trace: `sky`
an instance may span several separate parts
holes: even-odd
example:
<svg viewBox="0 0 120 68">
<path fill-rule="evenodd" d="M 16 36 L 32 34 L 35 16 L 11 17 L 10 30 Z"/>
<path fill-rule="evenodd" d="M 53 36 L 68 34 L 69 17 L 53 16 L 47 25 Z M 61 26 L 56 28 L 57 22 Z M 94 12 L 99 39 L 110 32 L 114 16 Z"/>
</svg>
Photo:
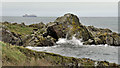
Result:
<svg viewBox="0 0 120 68">
<path fill-rule="evenodd" d="M 0 0 L 3 2 L 118 2 L 120 0 Z"/>
<path fill-rule="evenodd" d="M 77 15 L 81 17 L 114 17 L 118 15 L 118 3 L 114 1 L 109 2 L 105 1 L 107 2 L 30 2 L 30 0 L 25 2 L 26 1 L 17 0 L 22 2 L 16 2 L 18 1 L 13 0 L 10 2 L 9 2 L 10 0 L 3 0 L 2 5 L 2 7 L 1 6 L 0 8 L 2 8 L 2 15 L 1 13 L 0 16 L 21 16 L 25 14 L 34 14 L 38 16 L 51 17 L 49 16 L 57 17 L 63 15 L 67 13 L 72 13 Z"/>
</svg>

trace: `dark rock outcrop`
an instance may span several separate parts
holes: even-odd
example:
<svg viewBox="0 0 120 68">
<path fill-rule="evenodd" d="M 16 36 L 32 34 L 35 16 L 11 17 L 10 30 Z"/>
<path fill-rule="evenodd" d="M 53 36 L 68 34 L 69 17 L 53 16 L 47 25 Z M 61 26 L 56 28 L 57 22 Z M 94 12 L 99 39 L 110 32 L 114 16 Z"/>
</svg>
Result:
<svg viewBox="0 0 120 68">
<path fill-rule="evenodd" d="M 82 38 L 83 40 L 84 41 L 85 41 L 92 38 L 92 36 L 90 32 L 88 31 L 86 27 L 79 22 L 79 18 L 75 15 L 69 13 L 67 14 L 63 15 L 65 16 L 59 17 L 51 24 L 53 25 L 48 25 L 47 30 L 47 32 L 43 35 L 46 36 L 48 35 L 51 36 L 57 40 L 60 38 L 65 38 L 72 39 L 72 36 L 75 35 L 75 37 L 79 39 Z"/>
<path fill-rule="evenodd" d="M 101 44 L 105 44 L 117 46 L 120 45 L 120 36 L 116 34 L 117 35 L 111 35 L 113 32 L 109 29 L 95 28 L 97 27 L 91 26 L 86 26 L 82 25 L 79 21 L 79 18 L 75 15 L 69 13 L 67 14 L 63 15 L 65 16 L 58 17 L 55 21 L 48 24 L 47 27 L 47 32 L 42 35 L 45 37 L 49 36 L 48 35 L 56 39 L 57 41 L 59 38 L 63 38 L 72 39 L 73 35 L 74 36 L 78 39 L 82 39 L 82 41 L 83 41 L 85 45 L 89 45 L 93 44 L 97 45 Z"/>
<path fill-rule="evenodd" d="M 111 31 L 110 29 L 94 28 L 96 27 L 93 26 L 88 26 L 87 28 L 90 33 L 94 36 L 94 41 L 92 43 L 97 45 L 100 44 L 106 44 L 115 46 L 119 46 L 120 45 L 119 41 L 120 43 L 120 38 L 119 34 L 116 33 Z M 91 42 L 88 41 L 83 44 L 88 44 Z"/>
<path fill-rule="evenodd" d="M 106 37 L 106 43 L 110 45 L 116 46 L 120 46 L 120 36 L 116 33 L 112 33 L 112 34 Z"/>
<path fill-rule="evenodd" d="M 10 32 L 10 31 L 4 28 L 2 28 L 2 41 L 9 43 L 13 45 L 15 45 L 22 46 L 23 44 L 21 37 L 20 38 L 21 35 L 13 33 L 15 32 Z"/>
<path fill-rule="evenodd" d="M 28 26 L 31 27 L 32 27 L 40 29 L 45 27 L 45 24 L 42 22 L 41 22 L 37 24 L 32 24 Z"/>
<path fill-rule="evenodd" d="M 32 34 L 25 37 L 27 38 L 23 39 L 25 40 L 24 46 L 41 46 L 39 47 L 46 46 L 53 46 L 56 40 L 53 38 L 49 36 L 45 37 L 42 35 L 41 30 L 42 30 L 43 33 L 45 31 L 41 29 L 35 29 L 34 29 Z"/>
<path fill-rule="evenodd" d="M 24 45 L 24 46 L 53 46 L 56 41 L 58 41 L 59 38 L 67 38 L 68 40 L 72 39 L 73 36 L 75 36 L 77 39 L 82 39 L 82 42 L 84 42 L 84 45 L 92 45 L 92 44 L 99 45 L 99 44 L 108 44 L 108 45 L 119 46 L 120 45 L 120 34 L 115 33 L 110 30 L 110 29 L 102 29 L 102 28 L 97 28 L 93 26 L 85 26 L 85 25 L 83 25 L 80 23 L 79 18 L 76 15 L 73 14 L 70 14 L 70 13 L 66 14 L 64 16 L 58 17 L 54 22 L 50 22 L 51 23 L 45 24 L 41 22 L 41 23 L 38 23 L 38 24 L 32 24 L 28 26 L 23 23 L 22 24 L 13 23 L 11 24 L 9 22 L 5 22 L 3 24 L 6 24 L 9 25 L 9 24 L 13 26 L 14 25 L 14 27 L 16 27 L 17 28 L 17 25 L 19 25 L 20 27 L 19 27 L 19 30 L 18 30 L 19 32 L 12 32 L 8 30 L 5 30 L 4 28 L 2 32 L 3 32 L 3 35 L 4 36 L 3 39 L 5 42 L 11 43 L 16 45 Z M 8 28 L 12 28 L 12 27 L 8 26 Z M 16 31 L 13 28 L 12 31 Z M 22 29 L 26 29 L 26 31 L 22 30 Z M 30 31 L 33 31 L 33 33 L 32 32 L 30 33 Z M 29 30 L 29 32 L 27 32 L 27 30 Z M 23 33 L 19 31 L 23 31 Z M 25 33 L 24 36 L 22 34 Z M 21 35 L 22 35 L 22 38 L 21 38 Z M 25 32 L 27 32 L 26 34 Z M 28 28 L 28 27 L 30 27 Z M 23 28 L 21 29 L 21 28 Z M 30 28 L 30 30 L 29 29 Z M 33 29 L 31 30 L 31 29 Z M 20 34 L 19 33 L 20 32 Z M 27 28 L 27 29 L 26 28 Z M 21 35 L 20 34 L 21 34 Z M 8 38 L 8 39 L 7 39 Z"/>
</svg>

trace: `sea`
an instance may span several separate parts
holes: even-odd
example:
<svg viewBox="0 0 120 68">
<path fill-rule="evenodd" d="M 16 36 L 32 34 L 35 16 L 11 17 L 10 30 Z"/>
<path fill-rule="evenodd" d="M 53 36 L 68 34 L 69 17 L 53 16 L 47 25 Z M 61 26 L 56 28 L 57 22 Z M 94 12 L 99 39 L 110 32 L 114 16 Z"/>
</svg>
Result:
<svg viewBox="0 0 120 68">
<path fill-rule="evenodd" d="M 81 39 L 77 39 L 73 36 L 72 40 L 68 40 L 65 38 L 60 38 L 56 43 L 54 46 L 44 47 L 29 47 L 31 46 L 25 47 L 36 51 L 42 51 L 49 52 L 62 55 L 63 56 L 73 57 L 80 58 L 89 58 L 94 60 L 103 61 L 108 61 L 112 63 L 115 63 L 120 64 L 120 47 L 118 46 L 111 46 L 106 44 L 104 45 L 83 45 L 83 42 L 81 42 Z M 110 29 L 114 32 L 120 33 L 118 31 L 118 18 L 116 17 L 79 17 L 80 23 L 84 24 L 82 25 L 90 26 L 94 26 L 98 28 L 106 28 Z M 0 17 L 1 22 L 7 21 L 13 23 L 19 23 L 19 24 L 23 22 L 27 25 L 38 23 L 42 22 L 46 24 L 50 22 L 54 22 L 57 17 L 24 17 L 6 16 L 2 16 L 4 17 Z"/>
</svg>

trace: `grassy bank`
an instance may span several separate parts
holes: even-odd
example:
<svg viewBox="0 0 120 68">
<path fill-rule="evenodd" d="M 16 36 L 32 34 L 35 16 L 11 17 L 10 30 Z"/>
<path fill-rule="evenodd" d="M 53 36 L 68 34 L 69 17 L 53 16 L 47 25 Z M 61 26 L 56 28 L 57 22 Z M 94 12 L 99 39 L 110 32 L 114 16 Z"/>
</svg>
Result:
<svg viewBox="0 0 120 68">
<path fill-rule="evenodd" d="M 28 35 L 32 33 L 34 28 L 32 27 L 30 27 L 26 25 L 19 24 L 13 23 L 14 24 L 8 23 L 5 23 L 5 22 L 1 24 L 7 27 L 6 29 L 17 34 L 22 35 L 23 38 L 25 35 Z"/>
<path fill-rule="evenodd" d="M 96 61 L 89 59 L 84 58 L 80 59 L 72 57 L 67 57 L 56 54 L 44 52 L 39 52 L 28 49 L 21 46 L 9 45 L 11 44 L 5 43 L 0 41 L 0 45 L 2 46 L 2 60 L 3 66 L 86 66 L 84 67 L 89 66 L 118 66 L 114 63 L 110 63 L 106 61 Z"/>
</svg>

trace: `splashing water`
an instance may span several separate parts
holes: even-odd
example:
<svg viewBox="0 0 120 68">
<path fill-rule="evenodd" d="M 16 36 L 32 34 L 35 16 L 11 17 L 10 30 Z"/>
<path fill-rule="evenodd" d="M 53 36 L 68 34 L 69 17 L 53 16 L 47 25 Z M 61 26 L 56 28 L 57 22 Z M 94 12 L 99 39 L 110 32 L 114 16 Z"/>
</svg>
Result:
<svg viewBox="0 0 120 68">
<path fill-rule="evenodd" d="M 83 45 L 83 42 L 82 44 L 81 39 L 77 39 L 73 36 L 71 40 L 67 40 L 66 38 L 61 38 L 58 40 L 59 41 L 55 43 L 59 44 L 70 43 L 70 44 L 75 45 Z"/>
<path fill-rule="evenodd" d="M 81 39 L 77 39 L 74 37 L 73 36 L 71 40 L 67 40 L 66 38 L 61 38 L 56 42 L 55 46 L 45 47 L 25 47 L 27 48 L 38 51 L 52 52 L 53 53 L 59 54 L 65 56 L 80 58 L 89 58 L 94 60 L 103 61 L 107 61 L 111 62 L 118 63 L 118 49 L 119 47 L 110 46 L 106 44 L 107 45 L 83 45 L 83 42 L 81 42 Z"/>
</svg>

